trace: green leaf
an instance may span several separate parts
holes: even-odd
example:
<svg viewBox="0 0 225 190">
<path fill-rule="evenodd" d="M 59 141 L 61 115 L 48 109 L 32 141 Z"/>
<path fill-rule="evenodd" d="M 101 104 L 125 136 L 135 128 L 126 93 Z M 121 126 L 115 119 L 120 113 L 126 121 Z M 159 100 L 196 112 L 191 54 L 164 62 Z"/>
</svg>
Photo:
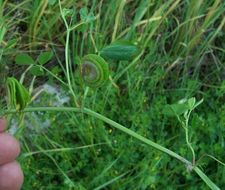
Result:
<svg viewBox="0 0 225 190">
<path fill-rule="evenodd" d="M 39 66 L 36 65 L 34 66 L 30 69 L 31 74 L 35 75 L 36 76 L 43 76 L 44 74 L 44 70 Z"/>
<path fill-rule="evenodd" d="M 51 60 L 53 56 L 53 52 L 51 51 L 47 51 L 49 52 L 44 52 L 39 55 L 37 59 L 38 59 L 38 62 L 42 65 L 46 64 L 47 62 Z"/>
<path fill-rule="evenodd" d="M 171 105 L 172 110 L 173 110 L 176 115 L 180 115 L 184 113 L 189 110 L 189 106 L 185 103 L 181 103 L 183 104 L 175 104 Z"/>
<path fill-rule="evenodd" d="M 139 52 L 137 46 L 132 43 L 128 41 L 116 41 L 110 45 L 105 47 L 100 51 L 100 55 L 104 58 L 107 58 L 118 61 L 125 60 L 130 60 L 134 58 L 138 53 Z"/>
<path fill-rule="evenodd" d="M 81 8 L 79 12 L 80 14 L 80 18 L 82 21 L 86 21 L 88 14 L 88 9 L 86 7 L 82 7 L 84 8 Z"/>
<path fill-rule="evenodd" d="M 73 10 L 71 9 L 63 8 L 62 12 L 65 18 L 66 17 L 74 15 L 73 14 Z"/>
<path fill-rule="evenodd" d="M 56 2 L 56 0 L 48 0 L 48 4 L 50 5 L 54 5 Z"/>
<path fill-rule="evenodd" d="M 170 105 L 166 105 L 163 110 L 163 114 L 170 116 L 178 116 L 185 113 L 185 112 L 189 110 L 189 107 L 187 103 L 185 102 L 181 103 L 179 103 Z"/>
<path fill-rule="evenodd" d="M 193 97 L 189 99 L 188 100 L 189 109 L 192 109 L 195 105 L 196 101 L 195 97 Z"/>
<path fill-rule="evenodd" d="M 18 39 L 11 39 L 13 40 L 9 40 L 7 43 L 6 47 L 4 48 L 9 48 L 9 49 L 14 47 L 15 46 L 16 46 Z"/>
<path fill-rule="evenodd" d="M 0 44 L 3 40 L 4 36 L 6 32 L 6 29 L 3 25 L 0 29 Z"/>
<path fill-rule="evenodd" d="M 29 54 L 22 53 L 24 54 L 20 54 L 16 56 L 15 60 L 16 64 L 21 65 L 30 65 L 35 63 L 31 56 L 27 55 Z"/>
<path fill-rule="evenodd" d="M 207 185 L 211 190 L 220 190 L 220 188 L 208 178 L 209 177 L 205 175 L 198 167 L 194 167 L 195 172 L 196 172 Z"/>
<path fill-rule="evenodd" d="M 79 12 L 81 21 L 84 23 L 78 27 L 77 30 L 81 32 L 85 32 L 87 30 L 89 22 L 92 26 L 94 19 L 95 21 L 95 17 L 93 13 L 93 12 L 88 13 L 88 11 L 87 7 L 82 7 L 84 8 L 81 8 Z"/>
<path fill-rule="evenodd" d="M 89 13 L 88 18 L 87 16 L 86 22 L 91 22 L 95 20 L 95 17 L 93 13 Z"/>
<path fill-rule="evenodd" d="M 205 99 L 201 99 L 201 100 L 196 103 L 195 102 L 194 108 L 198 107 L 204 100 Z"/>
<path fill-rule="evenodd" d="M 171 116 L 175 116 L 175 114 L 170 105 L 165 105 L 165 107 L 164 107 L 162 112 L 164 115 Z"/>
</svg>

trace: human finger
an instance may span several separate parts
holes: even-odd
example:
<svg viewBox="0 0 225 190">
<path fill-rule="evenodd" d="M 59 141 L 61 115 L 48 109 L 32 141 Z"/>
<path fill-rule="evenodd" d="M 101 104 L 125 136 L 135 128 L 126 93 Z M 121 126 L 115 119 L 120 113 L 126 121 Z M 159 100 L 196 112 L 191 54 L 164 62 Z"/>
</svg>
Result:
<svg viewBox="0 0 225 190">
<path fill-rule="evenodd" d="M 11 162 L 16 159 L 20 152 L 20 147 L 18 141 L 10 135 L 6 133 L 0 133 L 0 165 L 2 165 Z"/>
<path fill-rule="evenodd" d="M 19 164 L 15 161 L 0 166 L 0 190 L 20 190 L 21 187 L 23 183 L 24 177 L 23 178 L 23 173 Z"/>
</svg>

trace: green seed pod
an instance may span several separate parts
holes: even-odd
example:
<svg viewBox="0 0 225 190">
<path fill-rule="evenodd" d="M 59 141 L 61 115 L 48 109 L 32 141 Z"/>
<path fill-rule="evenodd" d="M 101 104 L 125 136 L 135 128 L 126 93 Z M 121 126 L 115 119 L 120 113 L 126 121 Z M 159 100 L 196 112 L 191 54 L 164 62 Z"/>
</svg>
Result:
<svg viewBox="0 0 225 190">
<path fill-rule="evenodd" d="M 109 78 L 109 68 L 107 62 L 101 57 L 97 55 L 93 54 L 89 54 L 89 55 L 84 56 L 81 61 L 80 69 L 82 81 L 88 86 L 93 88 L 97 88 L 105 84 L 105 83 Z"/>
<path fill-rule="evenodd" d="M 29 93 L 25 87 L 17 81 L 18 80 L 12 77 L 8 77 L 6 83 L 7 86 L 9 99 L 9 105 L 12 107 L 17 108 L 15 109 L 21 110 L 25 108 L 29 102 L 30 101 L 30 97 Z"/>
</svg>

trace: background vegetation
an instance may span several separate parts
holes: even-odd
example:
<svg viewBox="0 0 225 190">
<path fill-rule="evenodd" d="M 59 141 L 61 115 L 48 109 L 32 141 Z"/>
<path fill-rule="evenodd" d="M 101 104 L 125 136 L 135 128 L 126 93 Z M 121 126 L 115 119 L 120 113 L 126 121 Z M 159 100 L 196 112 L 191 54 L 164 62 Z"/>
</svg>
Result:
<svg viewBox="0 0 225 190">
<path fill-rule="evenodd" d="M 34 96 L 32 103 L 28 106 L 67 106 L 71 107 L 84 106 L 104 115 L 121 124 L 141 135 L 170 149 L 188 159 L 192 160 L 192 154 L 186 143 L 184 130 L 176 117 L 170 117 L 164 114 L 165 107 L 169 104 L 177 103 L 181 99 L 194 97 L 198 100 L 204 99 L 204 102 L 195 109 L 189 120 L 189 136 L 196 155 L 196 159 L 202 158 L 197 162 L 212 181 L 216 183 L 221 189 L 225 189 L 225 168 L 214 160 L 202 155 L 209 154 L 223 161 L 225 154 L 225 79 L 225 2 L 221 0 L 84 0 L 77 1 L 67 0 L 61 1 L 61 5 L 68 13 L 67 18 L 68 22 L 72 17 L 71 25 L 73 29 L 70 34 L 69 53 L 69 62 L 72 86 L 75 96 L 59 80 L 66 81 L 65 49 L 66 37 L 66 28 L 61 16 L 58 1 L 54 0 L 0 0 L 0 43 L 1 79 L 7 76 L 13 76 L 21 80 Z M 22 129 L 18 135 L 22 148 L 22 153 L 19 159 L 25 174 L 24 190 L 33 189 L 53 190 L 64 189 L 105 189 L 120 190 L 135 189 L 139 190 L 156 189 L 207 189 L 206 184 L 193 172 L 188 171 L 184 165 L 171 157 L 158 151 L 115 129 L 95 118 L 81 114 L 68 112 L 36 112 L 26 114 L 22 119 L 17 116 L 9 117 L 11 122 L 10 131 L 14 134 L 18 129 L 15 125 Z M 79 61 L 84 55 L 98 52 L 105 46 L 118 39 L 126 39 L 138 45 L 140 51 L 137 57 L 130 61 L 116 61 L 108 60 L 111 80 L 104 86 L 98 89 L 88 89 L 85 85 L 81 85 L 78 70 Z M 17 65 L 14 58 L 22 53 L 28 54 L 35 60 L 42 52 L 53 51 L 53 58 L 45 64 L 39 73 L 45 72 L 44 76 L 38 76 L 37 69 L 32 72 L 27 65 Z M 6 109 L 4 86 L 5 81 L 1 80 L 2 110 Z"/>
</svg>

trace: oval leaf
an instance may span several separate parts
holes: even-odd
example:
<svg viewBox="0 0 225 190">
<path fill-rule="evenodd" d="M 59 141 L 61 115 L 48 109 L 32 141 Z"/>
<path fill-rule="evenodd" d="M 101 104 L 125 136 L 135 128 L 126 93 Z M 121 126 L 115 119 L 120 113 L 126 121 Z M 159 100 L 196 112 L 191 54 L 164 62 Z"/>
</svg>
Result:
<svg viewBox="0 0 225 190">
<path fill-rule="evenodd" d="M 21 65 L 30 65 L 35 63 L 31 56 L 27 55 L 29 54 L 22 53 L 24 54 L 20 54 L 16 56 L 15 60 L 16 64 Z"/>
<path fill-rule="evenodd" d="M 128 41 L 118 41 L 116 42 L 115 42 L 110 45 L 105 47 L 100 51 L 100 55 L 104 58 L 108 58 L 110 59 L 119 61 L 124 60 L 130 60 L 134 58 L 137 54 L 138 53 L 138 49 L 137 46 L 132 43 Z"/>
<path fill-rule="evenodd" d="M 44 70 L 40 67 L 36 65 L 37 66 L 33 66 L 30 70 L 31 74 L 35 75 L 36 76 L 43 76 L 44 74 Z"/>
<path fill-rule="evenodd" d="M 47 62 L 51 60 L 53 56 L 53 52 L 51 51 L 47 52 L 45 52 L 41 53 L 38 57 L 38 62 L 42 65 L 46 64 Z"/>
<path fill-rule="evenodd" d="M 185 112 L 189 110 L 189 107 L 187 103 L 185 102 L 183 103 L 174 104 L 170 105 L 166 105 L 163 110 L 163 114 L 167 115 L 168 116 L 178 116 L 185 113 Z"/>
</svg>

